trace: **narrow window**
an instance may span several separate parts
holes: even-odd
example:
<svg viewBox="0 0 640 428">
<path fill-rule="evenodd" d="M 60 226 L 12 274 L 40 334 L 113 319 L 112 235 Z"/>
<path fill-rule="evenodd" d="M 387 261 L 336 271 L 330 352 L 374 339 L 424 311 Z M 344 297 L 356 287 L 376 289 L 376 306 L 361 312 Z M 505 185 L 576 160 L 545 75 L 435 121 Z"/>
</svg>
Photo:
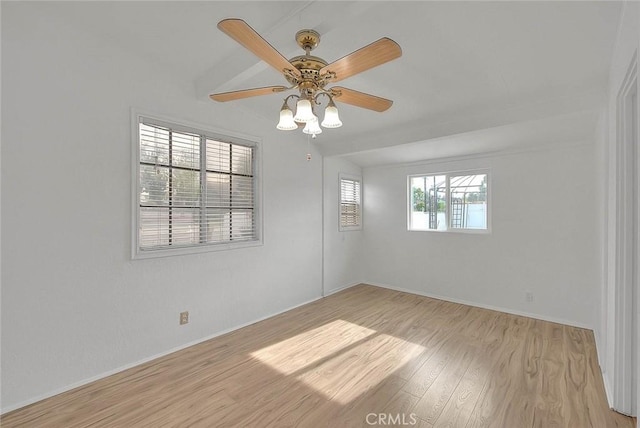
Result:
<svg viewBox="0 0 640 428">
<path fill-rule="evenodd" d="M 340 216 L 339 229 L 340 231 L 349 230 L 358 230 L 362 228 L 361 190 L 361 179 L 356 177 L 341 175 L 340 178 Z"/>
</svg>

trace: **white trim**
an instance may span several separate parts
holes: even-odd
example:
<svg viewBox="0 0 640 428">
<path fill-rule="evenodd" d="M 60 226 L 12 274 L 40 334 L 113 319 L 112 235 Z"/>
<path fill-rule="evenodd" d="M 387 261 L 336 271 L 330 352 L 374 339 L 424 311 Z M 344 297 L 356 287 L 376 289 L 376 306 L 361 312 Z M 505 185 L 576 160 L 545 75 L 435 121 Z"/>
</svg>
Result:
<svg viewBox="0 0 640 428">
<path fill-rule="evenodd" d="M 131 205 L 131 259 L 135 260 L 176 256 L 255 247 L 264 245 L 263 221 L 262 150 L 262 139 L 258 137 L 212 127 L 204 124 L 191 122 L 181 119 L 171 118 L 132 107 L 131 112 Z M 156 123 L 164 124 L 175 129 L 180 129 L 191 132 L 201 132 L 213 137 L 219 137 L 223 139 L 232 138 L 238 144 L 248 144 L 254 149 L 254 179 L 255 193 L 254 210 L 256 233 L 256 239 L 248 241 L 196 245 L 174 248 L 144 251 L 139 248 L 138 235 L 139 205 L 138 201 L 139 169 L 140 164 L 139 153 L 139 124 L 142 118 L 146 118 Z"/>
<path fill-rule="evenodd" d="M 601 373 L 603 381 L 607 402 L 610 408 L 612 407 L 613 397 L 611 391 L 610 381 L 608 375 L 609 374 L 605 371 L 606 363 L 605 365 L 606 355 L 606 346 L 604 346 L 602 342 L 603 338 L 598 329 L 593 329 L 596 351 L 596 355 L 598 362 L 599 369 Z"/>
<path fill-rule="evenodd" d="M 208 244 L 202 244 L 180 247 L 146 251 L 142 250 L 136 253 L 131 259 L 135 260 L 154 259 L 158 258 L 171 257 L 203 253 L 241 249 L 262 246 L 264 245 L 262 240 L 252 240 L 250 241 L 242 241 L 230 243 Z"/>
<path fill-rule="evenodd" d="M 0 415 L 10 412 L 96 381 L 138 366 L 170 354 L 207 341 L 267 319 L 312 303 L 357 285 L 368 285 L 437 299 L 516 315 L 583 328 L 591 330 L 592 327 L 566 320 L 532 314 L 489 305 L 485 305 L 460 299 L 452 298 L 424 292 L 370 282 L 356 282 L 330 291 L 324 296 L 320 296 L 274 313 L 215 333 L 139 360 L 65 386 L 35 397 L 1 409 Z M 608 396 L 607 382 L 605 377 L 605 387 Z"/>
<path fill-rule="evenodd" d="M 608 404 L 610 409 L 613 409 L 612 405 L 613 401 L 613 397 L 612 390 L 610 383 L 610 380 L 607 374 L 608 373 L 601 370 L 603 379 L 603 383 Z"/>
<path fill-rule="evenodd" d="M 330 290 L 326 292 L 325 293 L 323 297 L 327 297 L 355 286 L 363 284 L 366 285 L 366 284 L 360 281 L 358 281 Z"/>
<path fill-rule="evenodd" d="M 254 143 L 262 143 L 262 138 L 255 135 L 242 133 L 222 128 L 213 127 L 212 125 L 198 122 L 194 122 L 184 119 L 166 116 L 159 113 L 135 107 L 131 107 L 131 111 L 134 127 L 133 131 L 134 135 L 137 135 L 137 131 L 135 128 L 138 116 L 146 117 L 152 119 L 174 125 L 180 125 L 189 128 L 194 128 L 220 135 L 239 139 Z"/>
<path fill-rule="evenodd" d="M 369 285 L 407 293 L 465 305 L 516 315 L 571 326 L 590 330 L 594 330 L 592 326 L 575 321 L 543 315 L 496 306 L 455 298 L 448 296 L 444 296 L 419 290 L 409 289 L 379 283 L 365 282 L 364 285 Z"/>
<path fill-rule="evenodd" d="M 71 390 L 88 384 L 115 374 L 138 366 L 154 360 L 215 338 L 265 320 L 322 299 L 325 296 L 319 296 L 296 305 L 242 324 L 215 333 L 207 336 L 150 356 L 129 364 L 124 365 L 119 367 L 65 386 L 52 391 L 4 408 L 0 409 L 0 415 L 10 412 L 37 402 Z"/>
<path fill-rule="evenodd" d="M 637 126 L 637 117 L 632 116 L 637 110 L 637 51 L 632 58 L 626 75 L 617 94 L 616 105 L 616 138 L 615 147 L 616 153 L 615 168 L 616 172 L 615 205 L 615 258 L 614 271 L 615 305 L 614 320 L 615 326 L 613 371 L 612 376 L 613 409 L 627 415 L 636 415 L 636 397 L 638 386 L 634 384 L 636 365 L 635 331 L 636 303 L 633 299 L 637 281 L 637 250 L 638 240 L 634 233 L 638 226 L 636 208 L 638 190 L 635 181 L 638 166 L 634 155 L 637 148 L 637 129 L 633 129 L 629 124 Z"/>
</svg>

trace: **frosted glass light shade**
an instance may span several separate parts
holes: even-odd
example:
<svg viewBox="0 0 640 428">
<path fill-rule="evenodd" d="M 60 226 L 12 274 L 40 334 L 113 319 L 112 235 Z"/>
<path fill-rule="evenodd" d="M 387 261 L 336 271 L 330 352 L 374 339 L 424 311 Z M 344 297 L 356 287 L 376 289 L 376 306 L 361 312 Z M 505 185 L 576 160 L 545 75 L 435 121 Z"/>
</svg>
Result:
<svg viewBox="0 0 640 428">
<path fill-rule="evenodd" d="M 305 126 L 303 130 L 303 133 L 312 135 L 316 135 L 322 133 L 322 130 L 319 125 L 317 118 L 314 120 L 308 121 Z"/>
<path fill-rule="evenodd" d="M 313 120 L 315 117 L 312 110 L 311 102 L 306 99 L 301 99 L 297 101 L 296 114 L 293 121 L 298 122 L 306 123 Z"/>
<path fill-rule="evenodd" d="M 331 103 L 326 107 L 325 112 L 324 119 L 321 125 L 326 128 L 337 128 L 343 125 L 339 117 L 337 107 Z"/>
<path fill-rule="evenodd" d="M 280 112 L 280 119 L 277 125 L 277 129 L 282 130 L 293 130 L 298 128 L 298 126 L 295 122 L 293 118 L 293 113 L 288 107 L 284 107 Z"/>
</svg>

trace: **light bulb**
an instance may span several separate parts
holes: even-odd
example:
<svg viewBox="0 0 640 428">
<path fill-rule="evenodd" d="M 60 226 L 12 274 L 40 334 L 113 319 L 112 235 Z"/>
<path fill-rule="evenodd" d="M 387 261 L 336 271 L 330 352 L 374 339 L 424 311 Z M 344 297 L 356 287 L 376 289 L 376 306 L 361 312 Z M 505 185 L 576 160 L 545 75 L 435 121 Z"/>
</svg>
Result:
<svg viewBox="0 0 640 428">
<path fill-rule="evenodd" d="M 293 113 L 288 107 L 285 102 L 280 112 L 280 119 L 277 125 L 277 129 L 282 130 L 293 130 L 298 128 L 298 126 L 295 122 L 293 118 Z"/>
<path fill-rule="evenodd" d="M 295 122 L 299 122 L 306 123 L 313 120 L 315 117 L 312 110 L 311 102 L 307 99 L 301 99 L 297 101 L 296 113 L 294 119 Z"/>
<path fill-rule="evenodd" d="M 325 114 L 324 119 L 321 125 L 326 128 L 337 128 L 343 125 L 339 117 L 337 108 L 333 102 L 333 100 L 331 100 L 325 110 Z"/>
<path fill-rule="evenodd" d="M 312 135 L 313 136 L 314 136 L 323 132 L 318 123 L 317 117 L 316 120 L 312 120 L 307 122 L 304 129 L 303 128 L 303 133 Z"/>
</svg>

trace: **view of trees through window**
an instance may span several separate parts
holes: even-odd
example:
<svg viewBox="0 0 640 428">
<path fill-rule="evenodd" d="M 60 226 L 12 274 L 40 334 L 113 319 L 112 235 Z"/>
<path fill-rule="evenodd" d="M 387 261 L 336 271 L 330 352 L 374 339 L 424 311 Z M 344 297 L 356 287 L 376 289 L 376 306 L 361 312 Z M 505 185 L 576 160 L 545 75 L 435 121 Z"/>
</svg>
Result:
<svg viewBox="0 0 640 428">
<path fill-rule="evenodd" d="M 254 201 L 253 147 L 212 139 L 200 134 L 174 130 L 169 127 L 140 122 L 139 211 L 139 249 L 155 249 L 255 239 Z"/>
<path fill-rule="evenodd" d="M 487 174 L 461 175 L 444 174 L 436 175 L 410 176 L 410 207 L 409 230 L 415 230 L 483 229 L 487 229 Z"/>
</svg>

